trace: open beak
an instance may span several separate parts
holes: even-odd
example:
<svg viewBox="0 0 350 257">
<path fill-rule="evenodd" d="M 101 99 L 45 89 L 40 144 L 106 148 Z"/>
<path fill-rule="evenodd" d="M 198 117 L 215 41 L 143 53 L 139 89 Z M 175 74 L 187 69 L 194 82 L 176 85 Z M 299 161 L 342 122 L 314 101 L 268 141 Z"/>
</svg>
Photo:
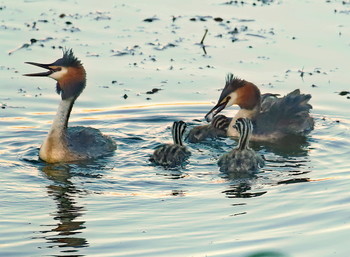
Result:
<svg viewBox="0 0 350 257">
<path fill-rule="evenodd" d="M 205 118 L 207 122 L 211 122 L 211 121 L 214 117 L 216 115 L 224 109 L 225 109 L 226 106 L 230 99 L 229 97 L 226 97 L 226 100 L 223 102 L 219 103 L 210 110 L 205 116 Z"/>
<path fill-rule="evenodd" d="M 43 64 L 31 62 L 25 62 L 25 63 L 40 67 L 49 70 L 45 72 L 36 73 L 24 74 L 24 76 L 47 76 L 51 75 L 54 71 L 54 70 L 50 68 L 51 64 Z"/>
</svg>

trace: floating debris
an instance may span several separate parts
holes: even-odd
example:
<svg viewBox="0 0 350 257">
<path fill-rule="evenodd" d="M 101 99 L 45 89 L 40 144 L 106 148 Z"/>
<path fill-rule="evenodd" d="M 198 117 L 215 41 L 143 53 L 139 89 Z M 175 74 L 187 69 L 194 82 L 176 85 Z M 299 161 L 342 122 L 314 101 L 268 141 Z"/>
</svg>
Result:
<svg viewBox="0 0 350 257">
<path fill-rule="evenodd" d="M 147 91 L 146 94 L 154 94 L 163 89 L 158 88 L 154 88 L 150 91 Z"/>
<path fill-rule="evenodd" d="M 250 36 L 261 38 L 266 39 L 266 37 L 258 34 L 247 33 L 247 34 L 245 35 Z"/>
<path fill-rule="evenodd" d="M 147 18 L 142 21 L 146 22 L 150 22 L 149 23 L 159 20 L 159 18 L 155 17 L 151 17 L 153 18 Z"/>
<path fill-rule="evenodd" d="M 220 17 L 216 17 L 215 16 L 214 21 L 219 22 L 223 22 L 223 19 Z"/>
<path fill-rule="evenodd" d="M 111 52 L 114 53 L 112 56 L 118 56 L 131 55 L 135 55 L 136 51 L 141 47 L 137 45 L 132 46 L 134 47 L 126 47 L 125 49 L 121 50 L 113 50 L 112 48 Z M 141 55 L 142 55 L 142 52 L 138 53 Z"/>
<path fill-rule="evenodd" d="M 18 47 L 8 52 L 9 55 L 11 55 L 15 52 L 24 48 L 28 48 L 32 45 L 39 42 L 40 43 L 48 42 L 49 41 L 53 39 L 52 37 L 48 37 L 44 39 L 36 39 L 34 38 L 30 39 L 30 43 L 25 43 Z M 41 44 L 42 46 L 44 45 L 42 44 Z"/>
<path fill-rule="evenodd" d="M 339 95 L 344 96 L 350 94 L 350 91 L 341 91 L 339 94 Z"/>
<path fill-rule="evenodd" d="M 190 21 L 195 21 L 199 20 L 200 21 L 205 22 L 209 19 L 212 19 L 212 16 L 198 16 L 190 18 Z"/>
<path fill-rule="evenodd" d="M 204 41 L 208 32 L 208 28 L 207 30 L 206 28 L 203 36 L 200 42 L 201 43 L 196 43 L 196 45 L 199 45 L 202 49 L 204 53 L 204 55 L 207 55 L 206 49 L 205 48 Z"/>
<path fill-rule="evenodd" d="M 92 13 L 94 12 L 90 12 L 89 15 L 95 16 L 94 17 L 93 19 L 97 21 L 104 20 L 111 20 L 111 17 L 109 13 L 107 12 L 95 11 L 97 12 Z"/>
<path fill-rule="evenodd" d="M 159 43 L 159 45 L 154 47 L 155 50 L 160 50 L 158 51 L 169 49 L 167 48 L 172 48 L 177 46 L 178 45 L 171 43 L 169 43 L 165 45 L 160 45 Z"/>
</svg>

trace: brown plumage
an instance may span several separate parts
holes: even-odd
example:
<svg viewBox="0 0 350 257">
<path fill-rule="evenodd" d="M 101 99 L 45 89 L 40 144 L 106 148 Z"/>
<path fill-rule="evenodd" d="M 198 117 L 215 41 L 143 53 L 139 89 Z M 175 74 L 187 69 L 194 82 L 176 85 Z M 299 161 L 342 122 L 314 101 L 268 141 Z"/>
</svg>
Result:
<svg viewBox="0 0 350 257">
<path fill-rule="evenodd" d="M 233 118 L 227 132 L 227 136 L 231 136 L 238 137 L 238 132 L 232 128 L 236 119 L 243 117 L 251 119 L 254 126 L 252 140 L 261 141 L 275 141 L 289 135 L 296 135 L 305 136 L 314 128 L 314 121 L 309 113 L 312 106 L 308 103 L 311 98 L 310 94 L 301 94 L 299 88 L 283 97 L 279 97 L 275 94 L 265 94 L 261 95 L 257 86 L 250 82 L 236 78 L 231 73 L 227 77 L 225 86 L 220 96 L 217 104 L 206 114 L 205 118 L 209 121 L 222 110 L 232 105 L 238 105 L 240 109 Z"/>
<path fill-rule="evenodd" d="M 73 51 L 71 49 L 63 51 L 63 57 L 50 64 L 44 64 L 29 62 L 26 63 L 46 69 L 48 71 L 39 73 L 25 74 L 26 76 L 45 77 L 53 78 L 57 81 L 56 92 L 61 95 L 61 100 L 56 115 L 49 132 L 40 149 L 39 156 L 42 160 L 49 163 L 78 161 L 83 160 L 97 158 L 112 153 L 116 148 L 116 143 L 109 137 L 102 134 L 99 130 L 88 127 L 68 127 L 68 121 L 75 101 L 85 88 L 86 84 L 86 72 L 81 62 L 74 56 Z"/>
</svg>

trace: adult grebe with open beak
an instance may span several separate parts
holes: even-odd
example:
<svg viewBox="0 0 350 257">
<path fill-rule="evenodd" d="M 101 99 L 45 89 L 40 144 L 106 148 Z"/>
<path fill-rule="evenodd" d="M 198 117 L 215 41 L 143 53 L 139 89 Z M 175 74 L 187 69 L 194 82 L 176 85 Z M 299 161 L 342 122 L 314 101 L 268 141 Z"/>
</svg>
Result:
<svg viewBox="0 0 350 257">
<path fill-rule="evenodd" d="M 31 62 L 25 62 L 28 64 L 34 65 L 48 70 L 46 72 L 27 74 L 24 76 L 41 77 L 50 77 L 57 81 L 56 89 L 57 93 L 61 95 L 61 101 L 49 132 L 40 149 L 39 156 L 43 161 L 50 163 L 77 161 L 96 158 L 110 153 L 116 149 L 116 143 L 108 136 L 104 135 L 97 129 L 89 127 L 68 127 L 68 121 L 75 101 L 85 88 L 86 84 L 86 72 L 81 62 L 74 55 L 71 49 L 63 51 L 63 57 L 50 64 L 43 64 Z"/>
</svg>

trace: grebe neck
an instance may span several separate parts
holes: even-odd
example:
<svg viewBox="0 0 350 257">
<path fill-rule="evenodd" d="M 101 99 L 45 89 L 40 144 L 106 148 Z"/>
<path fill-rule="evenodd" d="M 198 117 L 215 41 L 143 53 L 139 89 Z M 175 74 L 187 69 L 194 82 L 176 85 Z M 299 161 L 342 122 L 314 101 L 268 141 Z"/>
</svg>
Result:
<svg viewBox="0 0 350 257">
<path fill-rule="evenodd" d="M 39 155 L 41 159 L 46 160 L 50 160 L 50 159 L 66 155 L 69 150 L 68 148 L 67 133 L 68 122 L 73 105 L 76 99 L 72 97 L 71 98 L 65 99 L 60 101 L 56 115 L 54 119 L 51 127 L 45 140 L 40 149 Z"/>
<path fill-rule="evenodd" d="M 243 150 L 250 148 L 248 146 L 248 145 L 250 137 L 250 131 L 249 133 L 248 129 L 244 129 L 241 133 L 240 135 L 238 144 L 237 149 L 242 151 Z"/>
<path fill-rule="evenodd" d="M 68 126 L 68 122 L 75 100 L 74 98 L 68 98 L 60 101 L 56 114 L 51 127 L 49 134 L 53 134 L 57 133 L 61 135 L 64 135 Z"/>
<path fill-rule="evenodd" d="M 250 109 L 241 108 L 236 114 L 234 117 L 234 121 L 235 120 L 239 118 L 248 118 L 252 120 L 254 120 L 259 113 L 260 111 L 260 104 L 257 104 L 254 108 Z"/>
</svg>

